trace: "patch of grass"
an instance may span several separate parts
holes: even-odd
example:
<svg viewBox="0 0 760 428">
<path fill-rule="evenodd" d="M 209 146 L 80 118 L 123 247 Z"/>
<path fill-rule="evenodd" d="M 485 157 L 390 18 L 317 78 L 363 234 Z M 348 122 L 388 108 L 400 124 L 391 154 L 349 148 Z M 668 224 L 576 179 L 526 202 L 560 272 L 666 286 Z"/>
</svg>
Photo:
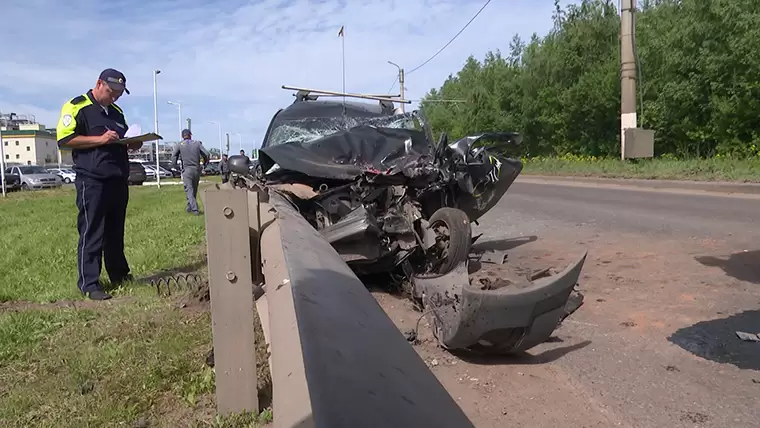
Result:
<svg viewBox="0 0 760 428">
<path fill-rule="evenodd" d="M 681 180 L 710 181 L 760 182 L 760 159 L 738 159 L 722 158 L 700 159 L 687 159 L 683 160 L 658 158 L 654 159 L 642 159 L 635 161 L 622 161 L 618 159 L 610 159 L 573 156 L 523 159 L 525 165 L 524 174 L 532 174 L 566 176 L 578 176 L 612 178 L 627 178 Z"/>
<path fill-rule="evenodd" d="M 199 422 L 213 424 L 213 406 L 203 405 L 211 401 L 214 390 L 214 373 L 204 365 L 204 355 L 210 349 L 211 339 L 209 312 L 175 310 L 170 301 L 144 296 L 122 303 L 107 303 L 94 309 L 45 309 L 0 313 L 0 427 L 71 427 L 132 426 L 142 421 L 154 426 L 177 427 Z"/>
<path fill-rule="evenodd" d="M 14 193 L 0 202 L 0 214 L 5 222 L 5 233 L 0 238 L 0 301 L 23 300 L 41 303 L 0 303 L 0 426 L 5 427 L 218 427 L 259 426 L 271 420 L 271 411 L 225 418 L 215 417 L 215 374 L 205 363 L 205 357 L 212 345 L 209 313 L 191 295 L 188 308 L 178 309 L 178 299 L 184 303 L 188 296 L 165 299 L 157 297 L 155 288 L 126 286 L 115 293 L 119 298 L 103 302 L 76 302 L 76 309 L 69 302 L 43 303 L 64 298 L 81 298 L 76 288 L 76 212 L 73 188 L 50 191 Z M 197 247 L 205 241 L 203 217 L 188 216 L 184 211 L 185 201 L 182 186 L 167 186 L 160 189 L 146 186 L 131 188 L 126 235 L 126 252 L 135 276 L 140 277 L 180 268 L 203 275 L 204 256 Z M 257 349 L 262 369 L 266 362 L 266 347 L 262 342 Z M 257 338 L 263 341 L 263 334 L 257 331 Z M 259 381 L 270 379 L 261 374 Z"/>
<path fill-rule="evenodd" d="M 218 415 L 210 425 L 202 425 L 197 423 L 192 427 L 199 428 L 203 426 L 209 426 L 215 428 L 255 428 L 273 421 L 273 416 L 270 409 L 265 409 L 259 414 L 248 413 L 231 415 L 224 417 Z"/>
<path fill-rule="evenodd" d="M 76 252 L 78 237 L 76 226 L 77 213 L 74 189 L 70 187 L 59 190 L 11 193 L 8 198 L 0 201 L 0 217 L 3 221 L 3 232 L 0 236 L 0 301 L 19 300 L 45 302 L 68 298 L 82 298 L 76 286 L 77 277 Z M 153 186 L 130 187 L 130 200 L 127 214 L 125 238 L 125 252 L 134 276 L 140 278 L 164 269 L 176 268 L 203 261 L 196 248 L 205 241 L 204 217 L 189 216 L 185 211 L 186 201 L 182 186 L 172 185 L 158 189 Z M 103 268 L 104 283 L 107 274 Z"/>
</svg>

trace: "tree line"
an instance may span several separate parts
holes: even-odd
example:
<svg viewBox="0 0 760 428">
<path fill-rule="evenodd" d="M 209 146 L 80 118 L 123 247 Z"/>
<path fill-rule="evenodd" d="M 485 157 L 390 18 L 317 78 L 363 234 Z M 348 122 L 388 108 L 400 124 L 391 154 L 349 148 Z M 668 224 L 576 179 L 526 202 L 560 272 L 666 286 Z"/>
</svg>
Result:
<svg viewBox="0 0 760 428">
<path fill-rule="evenodd" d="M 508 53 L 488 52 L 482 61 L 469 56 L 460 72 L 448 77 L 440 88 L 430 90 L 422 100 L 422 106 L 434 130 L 448 132 L 451 138 L 490 130 L 513 130 L 523 134 L 522 155 L 543 156 L 572 154 L 583 156 L 619 156 L 620 104 L 620 21 L 617 0 L 588 0 L 563 8 L 555 1 L 552 30 L 542 38 L 535 34 L 526 42 L 516 35 L 510 40 Z M 635 53 L 639 62 L 637 103 L 639 126 L 655 130 L 655 154 L 684 158 L 722 156 L 748 157 L 760 155 L 760 0 L 639 0 L 636 15 Z M 464 102 L 439 102 L 435 100 L 460 100 Z"/>
</svg>

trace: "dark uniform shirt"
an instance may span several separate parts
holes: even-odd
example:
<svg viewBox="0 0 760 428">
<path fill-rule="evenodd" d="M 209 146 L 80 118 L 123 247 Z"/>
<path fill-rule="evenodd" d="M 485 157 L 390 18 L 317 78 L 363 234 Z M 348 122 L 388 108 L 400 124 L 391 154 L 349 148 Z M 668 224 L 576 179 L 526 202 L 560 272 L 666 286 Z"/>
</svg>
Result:
<svg viewBox="0 0 760 428">
<path fill-rule="evenodd" d="M 127 131 L 127 124 L 122 109 L 113 103 L 105 109 L 95 101 L 91 90 L 85 94 L 75 97 L 63 105 L 57 128 L 57 138 L 59 147 L 67 149 L 65 144 L 77 136 L 99 136 L 110 130 L 115 131 L 122 139 Z M 110 143 L 102 146 L 86 149 L 71 149 L 75 172 L 79 176 L 102 180 L 115 178 L 126 179 L 129 174 L 129 160 L 126 146 L 118 143 Z"/>
</svg>

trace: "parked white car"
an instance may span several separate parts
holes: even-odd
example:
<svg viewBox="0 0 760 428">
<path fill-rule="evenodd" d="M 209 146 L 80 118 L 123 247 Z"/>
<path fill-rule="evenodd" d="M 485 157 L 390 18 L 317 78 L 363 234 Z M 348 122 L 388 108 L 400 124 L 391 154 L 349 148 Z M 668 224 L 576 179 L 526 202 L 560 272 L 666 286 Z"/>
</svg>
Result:
<svg viewBox="0 0 760 428">
<path fill-rule="evenodd" d="M 65 184 L 69 184 L 74 182 L 76 178 L 76 174 L 73 169 L 65 168 L 51 168 L 47 170 L 53 174 L 58 175 L 62 179 Z"/>
<path fill-rule="evenodd" d="M 143 164 L 143 166 L 149 179 L 155 179 L 156 175 L 156 166 L 154 165 Z M 162 167 L 159 167 L 159 173 L 161 178 L 172 178 L 172 173 Z"/>
<path fill-rule="evenodd" d="M 40 166 L 30 165 L 24 166 L 16 166 L 10 167 L 5 170 L 6 174 L 15 174 L 19 176 L 21 181 L 21 189 L 23 190 L 59 188 L 63 185 L 63 180 L 58 176 L 49 172 L 44 168 Z"/>
</svg>

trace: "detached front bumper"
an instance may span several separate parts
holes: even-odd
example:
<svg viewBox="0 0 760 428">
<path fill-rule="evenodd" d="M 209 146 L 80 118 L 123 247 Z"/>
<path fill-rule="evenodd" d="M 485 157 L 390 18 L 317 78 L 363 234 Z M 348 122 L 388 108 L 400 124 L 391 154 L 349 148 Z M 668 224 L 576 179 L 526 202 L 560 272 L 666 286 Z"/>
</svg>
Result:
<svg viewBox="0 0 760 428">
<path fill-rule="evenodd" d="M 470 285 L 467 262 L 463 263 L 447 274 L 435 277 L 413 277 L 414 294 L 422 298 L 424 310 L 433 316 L 433 332 L 442 347 L 451 350 L 465 349 L 474 351 L 494 353 L 515 353 L 527 350 L 547 340 L 562 321 L 582 305 L 584 295 L 574 290 L 588 253 L 584 252 L 583 256 L 559 273 L 532 281 L 495 290 L 484 290 Z"/>
</svg>

